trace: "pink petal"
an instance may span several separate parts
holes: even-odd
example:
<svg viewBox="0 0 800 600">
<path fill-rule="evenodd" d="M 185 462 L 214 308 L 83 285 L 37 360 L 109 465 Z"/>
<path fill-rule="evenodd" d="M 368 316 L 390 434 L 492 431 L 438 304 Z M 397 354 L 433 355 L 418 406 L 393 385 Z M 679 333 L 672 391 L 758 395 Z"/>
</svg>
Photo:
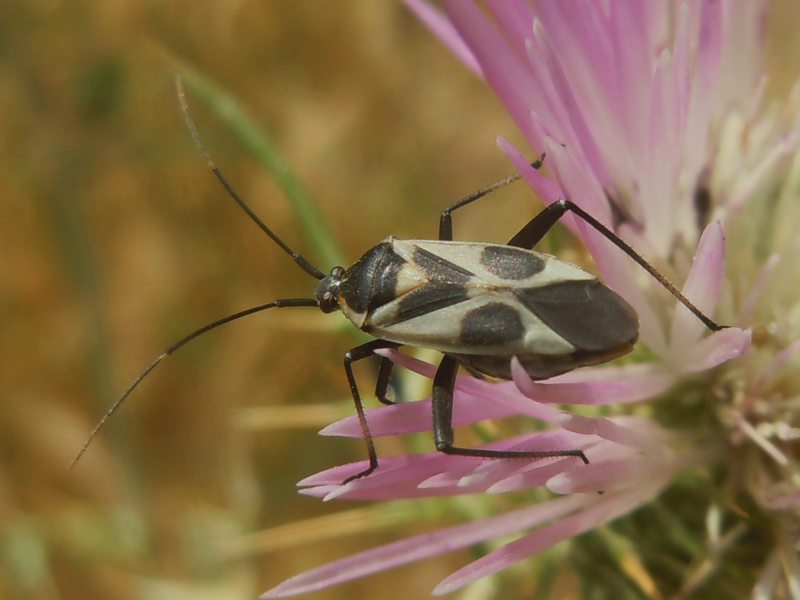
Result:
<svg viewBox="0 0 800 600">
<path fill-rule="evenodd" d="M 678 147 L 683 149 L 689 108 L 689 102 L 691 90 L 691 67 L 692 59 L 691 50 L 692 38 L 689 23 L 689 5 L 683 4 L 677 8 L 677 21 L 673 49 L 674 65 L 675 99 L 677 107 L 677 117 Z"/>
<path fill-rule="evenodd" d="M 504 569 L 510 565 L 535 554 L 559 542 L 598 527 L 632 511 L 658 494 L 670 478 L 655 477 L 639 486 L 616 495 L 607 495 L 565 496 L 564 499 L 581 498 L 591 498 L 592 504 L 581 512 L 566 517 L 551 525 L 543 527 L 526 536 L 499 549 L 461 569 L 444 580 L 435 588 L 434 594 L 441 595 L 452 592 L 472 582 Z"/>
<path fill-rule="evenodd" d="M 425 0 L 403 0 L 416 16 L 464 65 L 478 76 L 483 78 L 481 68 L 473 54 L 453 27 L 451 23 L 444 15 Z"/>
<path fill-rule="evenodd" d="M 532 168 L 529 160 L 510 143 L 501 137 L 497 137 L 497 142 L 499 147 L 508 157 L 518 172 L 522 175 L 525 180 L 544 202 L 546 205 L 565 197 L 559 186 L 542 175 L 540 171 Z M 547 164 L 547 157 L 545 161 Z"/>
<path fill-rule="evenodd" d="M 719 298 L 724 277 L 725 265 L 725 237 L 720 222 L 713 222 L 706 227 L 698 244 L 693 264 L 682 291 L 685 296 L 702 312 L 708 316 L 712 316 Z M 673 317 L 671 337 L 671 347 L 674 352 L 682 353 L 696 341 L 707 329 L 704 324 L 681 303 L 678 304 Z"/>
<path fill-rule="evenodd" d="M 533 26 L 535 15 L 530 5 L 523 2 L 509 2 L 505 0 L 488 0 L 487 3 L 504 33 L 511 43 L 516 44 L 519 55 L 525 55 L 525 40 L 533 35 Z"/>
<path fill-rule="evenodd" d="M 289 579 L 262 595 L 263 599 L 284 597 L 317 591 L 331 586 L 422 559 L 453 551 L 493 538 L 511 534 L 522 529 L 538 526 L 542 523 L 558 519 L 579 509 L 593 501 L 593 497 L 574 496 L 561 498 L 495 517 L 453 527 L 436 532 L 419 535 L 360 553 L 315 569 Z"/>
<path fill-rule="evenodd" d="M 619 459 L 592 463 L 588 465 L 580 472 L 563 472 L 556 475 L 547 482 L 547 487 L 552 493 L 564 495 L 582 493 L 616 493 L 632 486 L 638 485 L 642 477 L 653 472 L 653 461 L 630 456 Z"/>
<path fill-rule="evenodd" d="M 565 462 L 569 460 L 574 462 L 574 459 L 563 459 L 549 464 L 545 464 L 529 469 L 517 472 L 511 475 L 502 478 L 498 478 L 496 482 L 486 488 L 486 492 L 495 494 L 527 490 L 544 485 L 553 477 L 561 473 L 565 472 Z M 576 468 L 580 469 L 586 466 L 581 463 Z"/>
<path fill-rule="evenodd" d="M 583 464 L 581 460 L 575 457 L 552 457 L 537 459 L 472 459 L 468 469 L 449 467 L 447 471 L 439 474 L 420 484 L 420 487 L 437 487 L 455 485 L 461 488 L 479 486 L 484 491 L 496 482 L 518 473 L 534 471 L 550 467 L 557 467 L 554 472 L 561 472 Z M 501 446 L 493 443 L 492 448 L 516 451 L 555 451 L 584 449 L 593 442 L 592 437 L 561 430 L 551 430 L 520 436 L 514 440 Z"/>
<path fill-rule="evenodd" d="M 683 164 L 687 171 L 688 180 L 696 179 L 709 154 L 709 129 L 714 110 L 725 106 L 726 99 L 721 98 L 719 87 L 721 68 L 724 17 L 722 3 L 707 0 L 702 3 L 690 3 L 693 20 L 700 14 L 695 38 L 694 65 L 690 89 L 690 100 L 688 117 L 684 142 L 684 157 Z M 738 77 L 743 76 L 738 64 L 736 70 Z M 689 209 L 688 204 L 684 204 L 684 209 Z"/>
<path fill-rule="evenodd" d="M 666 36 L 664 29 L 669 17 L 667 3 L 653 2 L 642 2 L 638 0 L 624 0 L 609 3 L 609 15 L 607 20 L 608 34 L 614 51 L 612 59 L 617 66 L 618 79 L 609 84 L 619 90 L 619 100 L 616 106 L 610 107 L 618 113 L 617 119 L 622 131 L 628 133 L 623 137 L 630 149 L 631 161 L 621 172 L 640 173 L 647 139 L 647 115 L 654 57 L 663 49 Z"/>
<path fill-rule="evenodd" d="M 697 343 L 681 357 L 682 362 L 681 367 L 684 372 L 689 373 L 702 372 L 713 368 L 744 353 L 749 348 L 751 341 L 751 331 L 737 328 L 728 328 L 717 332 Z"/>
<path fill-rule="evenodd" d="M 345 479 L 366 469 L 369 463 L 364 461 L 333 468 L 305 479 L 297 485 L 308 486 L 300 490 L 302 494 L 322 498 L 326 501 L 339 497 L 362 500 L 386 500 L 402 498 L 417 498 L 483 492 L 486 486 L 481 485 L 459 486 L 457 480 L 444 482 L 440 485 L 428 485 L 427 483 L 438 476 L 452 472 L 462 474 L 472 473 L 487 460 L 473 457 L 450 456 L 437 452 L 430 453 L 379 458 L 379 468 L 368 476 L 343 484 Z M 494 446 L 499 449 L 510 442 Z M 518 462 L 518 468 L 525 464 Z"/>
<path fill-rule="evenodd" d="M 450 20 L 461 37 L 475 56 L 488 83 L 504 104 L 519 128 L 530 142 L 532 135 L 530 123 L 528 116 L 532 100 L 537 95 L 537 89 L 523 60 L 515 53 L 506 40 L 488 20 L 482 11 L 470 0 L 444 0 L 443 4 Z"/>
<path fill-rule="evenodd" d="M 659 256 L 668 256 L 675 233 L 675 203 L 673 198 L 680 157 L 676 139 L 677 121 L 675 99 L 674 64 L 668 52 L 664 51 L 655 70 L 651 90 L 647 156 L 639 204 L 644 214 L 644 221 L 648 238 Z"/>
<path fill-rule="evenodd" d="M 562 427 L 572 432 L 590 435 L 596 435 L 609 441 L 624 445 L 637 450 L 655 455 L 661 455 L 666 439 L 665 434 L 652 422 L 639 417 L 592 418 L 579 415 L 562 415 Z"/>
<path fill-rule="evenodd" d="M 580 156 L 586 167 L 604 184 L 609 183 L 604 162 L 594 137 L 594 131 L 589 122 L 589 118 L 584 112 L 583 107 L 594 107 L 598 88 L 592 86 L 590 90 L 583 89 L 582 99 L 577 97 L 572 83 L 579 80 L 566 74 L 571 72 L 562 65 L 560 58 L 564 48 L 554 46 L 550 37 L 545 29 L 537 23 L 533 26 L 538 44 L 529 51 L 529 63 L 536 64 L 542 62 L 546 65 L 555 94 L 550 103 L 558 112 L 558 121 L 561 131 L 569 134 L 567 138 L 558 141 L 563 144 L 568 144 L 573 153 Z M 601 60 L 596 64 L 587 64 L 585 60 L 576 62 L 590 68 L 605 69 Z M 581 15 L 588 15 L 594 11 L 587 6 L 586 10 L 573 15 L 579 19 Z"/>
<path fill-rule="evenodd" d="M 477 397 L 482 397 L 488 402 L 496 402 L 510 407 L 518 414 L 524 415 L 550 423 L 557 422 L 559 412 L 550 407 L 531 402 L 519 393 L 515 385 L 511 382 L 493 382 L 485 381 L 469 376 L 458 376 L 456 386 L 456 393 L 462 391 Z M 414 372 L 429 378 L 433 378 L 436 367 L 427 363 L 400 353 L 395 350 L 379 350 L 377 354 L 388 357 L 397 365 L 405 367 Z"/>
<path fill-rule="evenodd" d="M 576 378 L 585 378 L 586 381 L 562 382 L 563 376 L 542 382 L 532 381 L 515 356 L 512 362 L 512 374 L 514 382 L 522 393 L 529 398 L 542 403 L 603 405 L 639 402 L 660 395 L 672 386 L 676 376 L 663 372 L 658 365 L 645 364 L 603 369 L 583 369 L 567 374 Z"/>
<path fill-rule="evenodd" d="M 782 259 L 781 254 L 771 254 L 761 268 L 744 301 L 740 312 L 738 322 L 745 325 L 752 323 L 755 318 L 763 297 L 765 289 L 775 273 Z"/>
<path fill-rule="evenodd" d="M 560 458 L 524 459 L 491 459 L 476 457 L 448 455 L 438 452 L 423 454 L 380 458 L 378 469 L 368 476 L 342 484 L 347 478 L 365 470 L 368 466 L 368 460 L 333 468 L 304 479 L 298 485 L 304 488 L 301 493 L 322 498 L 327 501 L 339 497 L 371 500 L 464 494 L 484 491 L 496 481 L 520 471 L 528 470 L 539 465 L 557 462 L 562 465 L 562 470 L 568 470 L 581 462 L 573 456 L 566 460 Z M 579 449 L 587 447 L 592 441 L 582 434 L 559 430 L 554 430 L 527 434 L 481 446 L 486 449 L 510 451 L 525 451 L 529 450 L 552 451 Z M 475 473 L 487 475 L 470 478 Z"/>
<path fill-rule="evenodd" d="M 381 406 L 367 411 L 367 419 L 371 435 L 376 438 L 393 435 L 400 435 L 412 433 L 430 432 L 432 415 L 431 400 L 427 399 L 397 404 L 390 406 Z M 463 426 L 490 419 L 498 419 L 519 415 L 520 411 L 515 407 L 488 399 L 483 395 L 476 395 L 457 390 L 455 394 L 453 423 L 454 427 Z M 357 415 L 352 415 L 327 426 L 320 431 L 320 435 L 360 438 L 362 434 Z"/>
</svg>

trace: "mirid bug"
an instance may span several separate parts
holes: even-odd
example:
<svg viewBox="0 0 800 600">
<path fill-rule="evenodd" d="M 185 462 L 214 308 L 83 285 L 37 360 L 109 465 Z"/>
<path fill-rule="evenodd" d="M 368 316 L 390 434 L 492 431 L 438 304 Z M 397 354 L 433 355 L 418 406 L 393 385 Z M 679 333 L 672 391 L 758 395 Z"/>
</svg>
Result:
<svg viewBox="0 0 800 600">
<path fill-rule="evenodd" d="M 500 451 L 455 446 L 452 423 L 453 396 L 457 371 L 461 365 L 475 373 L 510 380 L 510 361 L 515 356 L 531 378 L 541 380 L 581 367 L 606 362 L 630 352 L 638 337 L 638 316 L 626 301 L 592 275 L 578 267 L 532 249 L 567 211 L 595 229 L 641 266 L 713 332 L 723 328 L 704 314 L 638 253 L 611 230 L 566 198 L 547 206 L 504 245 L 452 240 L 452 213 L 520 177 L 516 174 L 471 194 L 445 209 L 440 218 L 438 240 L 405 240 L 389 237 L 370 249 L 350 267 L 335 266 L 327 275 L 290 247 L 262 222 L 231 186 L 205 149 L 188 110 L 183 89 L 178 79 L 178 94 L 188 129 L 210 168 L 232 199 L 304 271 L 319 281 L 313 298 L 281 299 L 241 311 L 204 326 L 180 340 L 155 359 L 136 379 L 100 420 L 72 464 L 78 461 L 99 429 L 161 360 L 205 332 L 242 317 L 273 308 L 315 307 L 326 313 L 341 311 L 355 326 L 377 338 L 345 353 L 344 367 L 369 457 L 369 467 L 344 482 L 367 476 L 379 465 L 352 365 L 375 354 L 376 350 L 407 345 L 434 349 L 444 354 L 435 374 L 432 393 L 433 433 L 436 449 L 447 454 L 493 459 L 576 457 L 589 464 L 582 450 L 537 451 Z M 382 356 L 375 389 L 378 400 L 390 405 L 387 394 L 393 363 Z M 531 166 L 539 168 L 544 157 Z"/>
</svg>

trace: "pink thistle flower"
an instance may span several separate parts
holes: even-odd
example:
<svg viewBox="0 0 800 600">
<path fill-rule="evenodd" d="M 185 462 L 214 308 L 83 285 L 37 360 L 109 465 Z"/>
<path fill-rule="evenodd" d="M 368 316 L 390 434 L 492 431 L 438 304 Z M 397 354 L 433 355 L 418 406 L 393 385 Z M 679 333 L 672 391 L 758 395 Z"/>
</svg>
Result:
<svg viewBox="0 0 800 600">
<path fill-rule="evenodd" d="M 304 494 L 318 497 L 372 500 L 518 492 L 544 487 L 558 497 L 506 513 L 403 540 L 329 564 L 286 581 L 263 596 L 271 599 L 309 592 L 417 560 L 512 534 L 521 535 L 441 581 L 433 593 L 444 594 L 499 571 L 556 544 L 616 520 L 668 493 L 684 473 L 721 469 L 721 484 L 686 488 L 694 500 L 681 507 L 707 526 L 689 532 L 700 536 L 695 547 L 708 551 L 664 592 L 688 594 L 707 581 L 711 573 L 726 574 L 720 558 L 749 527 L 742 522 L 723 530 L 721 514 L 738 515 L 710 496 L 727 497 L 732 505 L 747 500 L 772 520 L 775 542 L 745 564 L 757 597 L 800 592 L 799 530 L 800 488 L 792 445 L 800 438 L 797 407 L 800 379 L 795 375 L 800 345 L 798 268 L 792 258 L 798 247 L 800 156 L 797 151 L 800 119 L 796 113 L 758 117 L 763 99 L 761 52 L 764 3 L 608 1 L 604 2 L 487 0 L 487 12 L 469 0 L 442 0 L 443 12 L 422 0 L 407 0 L 407 4 L 459 59 L 493 88 L 530 147 L 522 152 L 500 137 L 498 145 L 545 204 L 567 197 L 613 229 L 673 281 L 683 281 L 683 293 L 704 312 L 735 326 L 708 335 L 702 324 L 606 239 L 570 216 L 562 221 L 590 252 L 605 283 L 624 296 L 640 315 L 640 341 L 649 353 L 625 364 L 581 369 L 544 381 L 531 381 L 514 358 L 513 381 L 496 383 L 460 375 L 456 386 L 454 426 L 464 426 L 492 419 L 525 417 L 548 427 L 486 444 L 490 449 L 584 450 L 589 466 L 571 457 L 538 461 L 486 460 L 433 453 L 381 458 L 380 468 L 368 477 L 341 484 L 366 467 L 366 462 L 336 467 L 299 482 Z M 367 416 L 374 437 L 430 432 L 430 398 L 371 410 Z M 649 530 L 641 539 L 644 577 L 658 589 L 659 577 L 646 568 L 648 556 L 663 537 Z M 394 351 L 385 351 L 396 364 L 431 378 L 435 367 Z M 361 436 L 354 416 L 325 428 L 324 435 Z M 563 414 L 550 404 L 589 404 L 581 414 Z M 547 155 L 542 172 L 529 167 L 530 156 Z M 754 213 L 764 225 L 755 233 L 749 223 Z M 641 402 L 666 395 L 669 399 L 653 405 Z M 751 329 L 756 326 L 760 335 L 751 349 Z"/>
</svg>

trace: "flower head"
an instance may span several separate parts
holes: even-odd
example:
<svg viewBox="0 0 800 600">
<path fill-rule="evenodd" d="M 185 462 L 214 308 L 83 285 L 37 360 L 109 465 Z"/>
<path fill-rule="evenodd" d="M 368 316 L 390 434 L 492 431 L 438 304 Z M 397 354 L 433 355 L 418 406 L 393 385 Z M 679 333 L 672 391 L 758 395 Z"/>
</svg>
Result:
<svg viewBox="0 0 800 600">
<path fill-rule="evenodd" d="M 666 494 L 686 472 L 697 476 L 688 494 L 717 494 L 679 507 L 679 514 L 705 523 L 682 576 L 660 576 L 647 567 L 660 538 L 655 528 L 639 541 L 640 576 L 665 592 L 690 592 L 715 573 L 727 574 L 723 556 L 748 529 L 766 535 L 740 517 L 750 510 L 764 516 L 771 546 L 747 555 L 748 584 L 764 597 L 800 588 L 799 527 L 800 487 L 792 444 L 800 437 L 797 406 L 800 390 L 796 369 L 800 344 L 800 278 L 793 257 L 798 247 L 800 161 L 797 113 L 764 112 L 761 60 L 764 3 L 607 1 L 601 2 L 487 0 L 487 12 L 468 0 L 442 0 L 443 12 L 422 0 L 407 0 L 410 7 L 459 59 L 492 87 L 529 145 L 523 151 L 500 137 L 499 146 L 545 205 L 566 197 L 615 231 L 672 281 L 683 282 L 682 291 L 701 311 L 733 326 L 713 333 L 617 247 L 577 218 L 564 217 L 565 225 L 589 251 L 604 282 L 624 297 L 639 313 L 642 350 L 625 364 L 581 369 L 543 381 L 531 381 L 515 358 L 512 362 L 513 381 L 496 383 L 461 375 L 456 386 L 454 426 L 523 415 L 548 427 L 486 444 L 490 449 L 584 450 L 590 465 L 570 457 L 537 461 L 476 459 L 431 453 L 385 458 L 371 476 L 341 484 L 366 464 L 340 466 L 302 481 L 303 493 L 324 498 L 384 499 L 520 492 L 542 487 L 559 496 L 509 512 L 393 543 L 295 577 L 266 594 L 275 597 L 309 591 L 422 558 L 510 534 L 521 536 L 452 574 L 435 589 L 447 593 L 565 540 L 622 517 Z M 371 410 L 367 416 L 374 437 L 430 431 L 430 399 Z M 435 367 L 389 350 L 393 362 L 431 378 Z M 357 420 L 351 418 L 326 428 L 325 434 L 360 436 Z M 543 171 L 532 169 L 529 156 L 547 154 Z M 561 413 L 551 404 L 587 405 L 580 411 Z"/>
</svg>

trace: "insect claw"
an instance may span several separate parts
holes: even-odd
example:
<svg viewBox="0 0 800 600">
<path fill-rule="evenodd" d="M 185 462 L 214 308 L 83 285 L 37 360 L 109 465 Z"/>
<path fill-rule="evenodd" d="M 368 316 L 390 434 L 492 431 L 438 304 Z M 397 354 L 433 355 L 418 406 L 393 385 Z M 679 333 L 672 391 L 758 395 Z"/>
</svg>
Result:
<svg viewBox="0 0 800 600">
<path fill-rule="evenodd" d="M 345 479 L 342 483 L 343 486 L 353 481 L 366 477 L 372 473 L 376 470 L 378 465 L 377 464 L 373 466 L 372 465 L 365 470 L 349 477 Z"/>
</svg>

